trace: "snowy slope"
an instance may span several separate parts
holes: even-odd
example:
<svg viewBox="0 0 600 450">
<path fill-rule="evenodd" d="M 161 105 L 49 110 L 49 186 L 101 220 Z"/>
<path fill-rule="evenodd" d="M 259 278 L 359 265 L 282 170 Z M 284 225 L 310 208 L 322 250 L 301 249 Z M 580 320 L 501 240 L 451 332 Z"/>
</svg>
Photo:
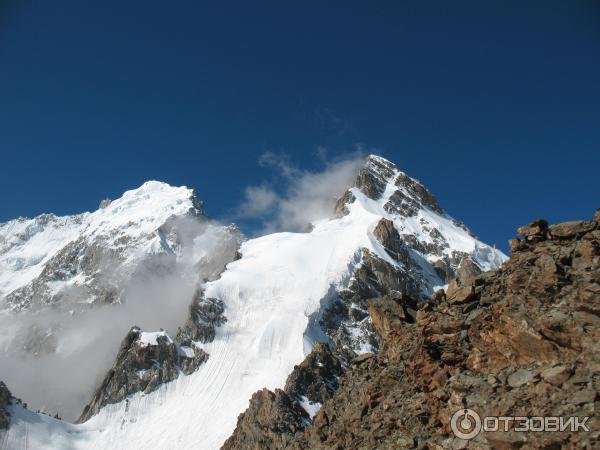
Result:
<svg viewBox="0 0 600 450">
<path fill-rule="evenodd" d="M 112 251 L 121 264 L 132 263 L 145 255 L 162 252 L 174 252 L 175 246 L 158 231 L 170 218 L 202 214 L 202 209 L 192 190 L 182 187 L 173 187 L 161 182 L 149 181 L 137 189 L 125 192 L 122 197 L 95 212 L 63 217 L 45 214 L 32 219 L 20 218 L 0 225 L 0 301 L 20 288 L 25 288 L 39 277 L 56 256 L 69 245 L 79 240 L 87 246 L 101 245 L 103 249 Z M 84 284 L 91 274 L 81 271 L 81 261 L 67 261 L 77 269 L 43 281 L 47 291 L 37 290 L 42 302 L 52 302 L 60 290 L 70 285 Z M 14 309 L 30 306 L 14 301 L 10 306 Z M 76 257 L 81 258 L 85 251 L 81 251 Z"/>
<path fill-rule="evenodd" d="M 0 379 L 6 382 L 17 396 L 26 397 L 30 407 L 56 413 L 73 420 L 77 418 L 105 373 L 111 366 L 122 339 L 134 324 L 150 331 L 163 327 L 175 331 L 186 319 L 193 294 L 203 279 L 214 279 L 235 256 L 242 235 L 234 229 L 214 223 L 206 217 L 193 191 L 184 187 L 173 187 L 161 182 L 149 181 L 93 212 L 64 217 L 44 215 L 31 219 L 19 219 L 0 225 Z"/>
<path fill-rule="evenodd" d="M 383 158 L 371 157 L 367 163 L 369 172 L 381 185 L 382 195 L 367 195 L 357 186 L 351 188 L 352 199 L 347 206 L 347 213 L 337 218 L 318 221 L 310 233 L 278 233 L 247 241 L 241 247 L 242 258 L 229 264 L 220 278 L 205 285 L 205 296 L 224 301 L 227 322 L 218 329 L 214 341 L 201 347 L 210 354 L 209 360 L 192 375 L 180 378 L 149 395 L 135 394 L 125 402 L 108 406 L 83 425 L 56 424 L 36 428 L 32 419 L 18 418 L 8 432 L 7 442 L 16 442 L 27 431 L 41 441 L 51 432 L 59 434 L 53 447 L 83 449 L 140 448 L 216 449 L 234 430 L 237 417 L 247 406 L 252 393 L 263 388 L 281 388 L 294 365 L 300 363 L 316 341 L 329 339 L 320 328 L 318 318 L 338 293 L 349 285 L 366 249 L 392 266 L 400 267 L 403 263 L 392 258 L 372 233 L 382 218 L 390 219 L 401 234 L 415 237 L 415 248 L 431 248 L 421 244 L 435 244 L 435 249 L 425 253 L 410 247 L 422 278 L 422 293 L 431 293 L 435 287 L 444 284 L 430 264 L 445 257 L 452 259 L 458 254 L 467 254 L 483 269 L 496 268 L 506 256 L 475 239 L 469 232 L 440 209 L 419 203 L 418 210 L 407 216 L 386 208 L 395 192 L 402 189 L 406 200 L 416 192 L 395 183 L 400 172 L 394 167 L 378 174 Z"/>
</svg>

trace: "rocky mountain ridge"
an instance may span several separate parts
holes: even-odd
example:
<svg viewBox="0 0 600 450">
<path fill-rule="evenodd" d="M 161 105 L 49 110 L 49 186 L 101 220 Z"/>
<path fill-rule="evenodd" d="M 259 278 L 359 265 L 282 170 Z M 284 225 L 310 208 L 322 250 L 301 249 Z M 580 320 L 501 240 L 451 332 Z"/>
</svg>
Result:
<svg viewBox="0 0 600 450">
<path fill-rule="evenodd" d="M 300 413 L 294 386 L 286 386 L 285 390 L 257 392 L 252 398 L 248 410 L 239 416 L 236 430 L 224 445 L 223 449 L 347 449 L 450 448 L 511 449 L 598 448 L 600 436 L 596 414 L 599 406 L 600 352 L 598 345 L 600 318 L 600 209 L 592 221 L 579 221 L 550 225 L 541 220 L 518 229 L 520 237 L 511 241 L 511 257 L 500 269 L 481 274 L 465 268 L 445 291 L 437 291 L 431 300 L 418 303 L 406 295 L 392 295 L 368 300 L 368 311 L 381 342 L 379 354 L 367 353 L 354 358 L 337 379 L 339 387 L 323 404 L 311 420 Z M 454 413 L 466 407 L 483 416 L 534 417 L 545 416 L 590 417 L 587 423 L 590 431 L 545 433 L 515 431 L 481 432 L 471 440 L 463 440 L 453 434 L 449 421 Z M 314 376 L 326 379 L 328 374 L 313 372 Z"/>
</svg>

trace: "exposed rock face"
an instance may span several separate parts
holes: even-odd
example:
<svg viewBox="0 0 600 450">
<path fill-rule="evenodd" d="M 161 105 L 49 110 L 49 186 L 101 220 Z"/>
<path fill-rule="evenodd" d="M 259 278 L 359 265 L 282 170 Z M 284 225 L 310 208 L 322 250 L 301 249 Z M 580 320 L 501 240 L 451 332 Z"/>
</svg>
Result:
<svg viewBox="0 0 600 450">
<path fill-rule="evenodd" d="M 301 364 L 294 367 L 293 371 L 288 378 L 285 388 L 285 392 L 292 396 L 297 401 L 304 399 L 309 402 L 315 404 L 322 404 L 331 397 L 338 387 L 338 380 L 343 372 L 342 366 L 338 358 L 336 358 L 327 345 L 323 343 L 317 343 L 313 348 L 311 352 Z"/>
<path fill-rule="evenodd" d="M 397 230 L 396 230 L 392 221 L 384 218 L 380 220 L 374 229 L 373 234 L 376 238 L 384 247 L 387 253 L 393 258 L 397 260 L 401 259 L 402 255 L 406 253 L 406 249 L 403 247 L 400 236 Z"/>
<path fill-rule="evenodd" d="M 0 430 L 8 428 L 10 418 L 9 415 L 8 408 L 11 403 L 12 397 L 10 392 L 4 383 L 0 381 Z"/>
<path fill-rule="evenodd" d="M 390 220 L 395 223 L 394 227 L 399 235 L 403 249 L 401 255 L 405 261 L 410 255 L 412 267 L 420 266 L 420 256 L 435 267 L 435 272 L 440 278 L 439 285 L 445 284 L 457 276 L 457 270 L 463 259 L 470 254 L 462 250 L 452 249 L 445 230 L 431 218 L 431 214 L 439 216 L 464 232 L 471 238 L 476 238 L 473 234 L 463 223 L 452 218 L 442 208 L 435 197 L 422 183 L 399 170 L 393 163 L 375 155 L 370 155 L 359 172 L 352 189 L 358 189 L 370 199 L 385 202 L 383 207 L 389 216 L 383 220 Z M 335 207 L 336 218 L 348 214 L 347 205 L 355 201 L 355 195 L 350 191 L 346 191 L 338 200 Z M 498 257 L 493 267 L 501 264 L 503 257 Z M 412 224 L 408 227 L 404 225 L 405 219 L 410 219 Z M 380 223 L 381 227 L 377 232 L 385 232 L 384 224 Z M 482 253 L 492 253 L 486 247 Z M 419 225 L 415 228 L 415 221 Z M 382 234 L 376 238 L 380 237 L 385 238 Z"/>
<path fill-rule="evenodd" d="M 392 293 L 409 295 L 417 299 L 433 294 L 434 287 L 444 285 L 457 276 L 461 279 L 479 274 L 482 270 L 465 250 L 451 248 L 445 235 L 454 236 L 456 232 L 472 240 L 472 236 L 464 226 L 447 215 L 439 205 L 436 199 L 421 183 L 398 170 L 394 164 L 380 157 L 371 155 L 360 170 L 352 187 L 337 202 L 335 208 L 335 218 L 349 214 L 348 205 L 363 195 L 380 204 L 383 216 L 371 231 L 373 239 L 380 243 L 389 258 L 363 247 L 357 257 L 360 261 L 347 287 L 336 293 L 337 297 L 329 304 L 319 323 L 335 343 L 335 351 L 346 363 L 358 353 L 377 351 L 378 339 L 372 328 L 371 319 L 368 313 L 368 299 L 379 297 Z M 482 246 L 482 254 L 491 255 L 496 251 Z M 448 221 L 460 229 L 449 231 Z M 492 267 L 499 265 L 503 259 L 499 255 Z M 434 217 L 441 217 L 439 223 Z"/>
<path fill-rule="evenodd" d="M 133 327 L 122 342 L 114 364 L 105 377 L 101 385 L 95 392 L 91 401 L 85 408 L 78 421 L 85 422 L 106 405 L 120 402 L 130 395 L 138 392 L 149 393 L 159 388 L 162 384 L 175 380 L 181 372 L 188 376 L 208 359 L 209 355 L 197 343 L 208 343 L 214 340 L 217 327 L 228 321 L 224 314 L 224 305 L 222 301 L 204 297 L 202 290 L 198 289 L 194 296 L 186 323 L 180 327 L 174 342 L 166 332 L 144 333 L 137 327 Z"/>
<path fill-rule="evenodd" d="M 188 319 L 182 328 L 178 329 L 177 340 L 182 341 L 186 340 L 197 341 L 204 343 L 212 342 L 215 336 L 215 327 L 219 326 L 226 322 L 227 318 L 223 315 L 225 307 L 222 301 L 210 298 L 205 298 L 201 290 L 198 290 L 190 307 L 190 313 Z"/>
<path fill-rule="evenodd" d="M 413 266 L 409 266 L 405 269 L 393 265 L 364 248 L 362 254 L 362 263 L 355 273 L 347 289 L 338 292 L 338 298 L 324 313 L 320 324 L 326 332 L 334 341 L 336 354 L 346 362 L 355 356 L 355 352 L 360 353 L 376 351 L 378 347 L 378 338 L 372 327 L 371 319 L 368 313 L 369 299 L 390 294 L 394 295 L 409 294 L 416 298 L 420 295 L 418 272 Z"/>
<path fill-rule="evenodd" d="M 353 203 L 355 200 L 355 198 L 351 191 L 348 190 L 337 200 L 334 206 L 334 217 L 338 218 L 347 215 L 349 212 L 347 205 Z"/>
<path fill-rule="evenodd" d="M 222 446 L 223 450 L 238 449 L 251 449 L 255 450 L 288 448 L 294 444 L 294 435 L 305 427 L 309 419 L 308 414 L 285 392 L 279 389 L 274 392 L 264 389 L 255 393 L 251 398 L 249 408 L 238 419 L 236 431 Z"/>
<path fill-rule="evenodd" d="M 298 448 L 294 438 L 295 434 L 301 431 L 307 426 L 311 424 L 311 415 L 302 407 L 300 402 L 307 402 L 318 406 L 330 398 L 338 387 L 338 380 L 343 371 L 340 361 L 335 357 L 326 344 L 317 343 L 311 352 L 301 364 L 296 366 L 288 379 L 284 390 L 277 389 L 274 393 L 266 389 L 256 392 L 250 400 L 250 407 L 239 416 L 235 433 L 225 443 L 222 449 L 254 449 L 258 450 L 267 449 Z"/>
<path fill-rule="evenodd" d="M 78 422 L 84 422 L 94 415 L 105 405 L 120 402 L 128 396 L 138 392 L 149 393 L 157 389 L 161 384 L 177 379 L 180 371 L 189 375 L 208 359 L 208 354 L 189 340 L 184 341 L 179 344 L 172 341 L 167 332 L 144 333 L 137 327 L 133 327 L 123 341 L 120 348 L 114 364 L 95 393 L 91 401 L 85 408 Z"/>
<path fill-rule="evenodd" d="M 469 295 L 436 293 L 435 300 L 417 303 L 404 296 L 370 300 L 368 311 L 381 342 L 379 353 L 362 355 L 354 359 L 339 380 L 339 387 L 314 417 L 311 425 L 293 430 L 280 427 L 280 437 L 267 448 L 320 449 L 474 448 L 512 449 L 596 448 L 600 443 L 600 424 L 596 415 L 599 406 L 600 374 L 600 222 L 596 220 L 547 226 L 546 222 L 538 221 L 518 230 L 525 239 L 515 240 L 510 260 L 494 272 L 477 275 L 465 268 L 456 283 L 459 289 L 466 288 Z M 451 433 L 450 420 L 455 411 L 468 407 L 482 416 L 543 416 L 588 417 L 589 432 L 482 432 L 469 442 L 457 438 Z M 252 448 L 253 443 L 260 441 L 264 429 L 270 429 L 269 422 L 250 430 L 239 423 L 228 448 Z"/>
<path fill-rule="evenodd" d="M 367 160 L 365 165 L 360 169 L 353 186 L 359 188 L 365 195 L 374 200 L 379 199 L 385 191 L 388 181 L 394 176 L 396 169 L 394 164 L 382 158 L 372 155 Z"/>
</svg>

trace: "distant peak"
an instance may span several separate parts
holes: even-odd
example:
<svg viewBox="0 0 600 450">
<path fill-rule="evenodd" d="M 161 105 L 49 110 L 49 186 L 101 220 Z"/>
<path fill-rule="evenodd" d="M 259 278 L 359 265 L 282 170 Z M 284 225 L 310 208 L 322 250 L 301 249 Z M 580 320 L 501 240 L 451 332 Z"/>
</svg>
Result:
<svg viewBox="0 0 600 450">
<path fill-rule="evenodd" d="M 161 209 L 171 205 L 179 209 L 184 205 L 189 205 L 189 211 L 195 215 L 204 215 L 203 203 L 197 196 L 194 190 L 184 186 L 173 186 L 164 182 L 154 180 L 150 180 L 143 183 L 140 187 L 124 192 L 120 198 L 111 201 L 103 200 L 99 209 L 117 209 L 121 210 L 133 207 L 146 208 L 149 210 L 157 209 Z"/>
<path fill-rule="evenodd" d="M 400 171 L 394 163 L 383 157 L 371 153 L 365 160 L 356 177 L 352 186 L 359 189 L 365 195 L 371 199 L 378 201 L 388 192 L 385 208 L 388 212 L 409 216 L 415 215 L 417 211 L 423 207 L 429 208 L 439 214 L 445 214 L 434 195 L 419 181 Z M 353 197 L 349 191 L 336 201 L 335 212 L 337 216 L 345 215 L 346 211 L 345 205 L 353 201 Z"/>
</svg>

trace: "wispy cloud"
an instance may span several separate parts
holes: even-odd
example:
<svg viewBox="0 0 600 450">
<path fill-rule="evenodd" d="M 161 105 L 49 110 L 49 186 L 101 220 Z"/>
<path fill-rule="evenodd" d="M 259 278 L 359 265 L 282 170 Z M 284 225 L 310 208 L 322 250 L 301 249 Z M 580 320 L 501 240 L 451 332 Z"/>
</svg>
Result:
<svg viewBox="0 0 600 450">
<path fill-rule="evenodd" d="M 362 148 L 341 157 L 329 158 L 324 148 L 319 148 L 316 155 L 322 166 L 319 170 L 311 171 L 303 169 L 292 163 L 288 155 L 280 153 L 266 152 L 259 159 L 259 165 L 273 169 L 274 175 L 272 180 L 258 185 L 245 187 L 244 199 L 238 209 L 238 218 L 258 220 L 262 225 L 262 233 L 281 231 L 303 231 L 309 223 L 332 216 L 334 201 L 350 186 L 364 160 Z"/>
</svg>

